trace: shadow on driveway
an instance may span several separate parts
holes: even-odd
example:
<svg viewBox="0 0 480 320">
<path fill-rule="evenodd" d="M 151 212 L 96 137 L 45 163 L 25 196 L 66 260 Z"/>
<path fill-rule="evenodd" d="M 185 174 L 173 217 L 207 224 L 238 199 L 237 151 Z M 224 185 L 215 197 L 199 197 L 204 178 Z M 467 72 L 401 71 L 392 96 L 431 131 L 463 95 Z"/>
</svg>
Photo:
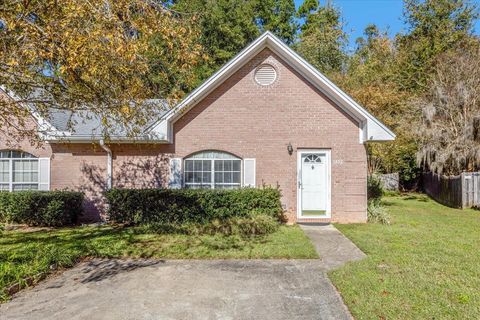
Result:
<svg viewBox="0 0 480 320">
<path fill-rule="evenodd" d="M 0 306 L 0 319 L 172 319 L 351 319 L 340 297 L 317 260 L 169 260 L 165 261 L 145 260 L 125 260 L 107 259 L 86 261 L 56 277 L 52 277 L 33 288 L 22 291 L 9 302 Z"/>
</svg>

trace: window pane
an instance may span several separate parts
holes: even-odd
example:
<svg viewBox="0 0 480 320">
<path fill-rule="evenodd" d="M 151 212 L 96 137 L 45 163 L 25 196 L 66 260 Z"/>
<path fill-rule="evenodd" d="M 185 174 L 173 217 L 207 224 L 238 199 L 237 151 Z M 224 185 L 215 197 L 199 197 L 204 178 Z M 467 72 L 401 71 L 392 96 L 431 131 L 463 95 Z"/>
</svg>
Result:
<svg viewBox="0 0 480 320">
<path fill-rule="evenodd" d="M 185 171 L 193 171 L 194 167 L 193 166 L 193 161 L 191 160 L 185 160 Z"/>
<path fill-rule="evenodd" d="M 206 151 L 204 152 L 198 153 L 185 160 L 185 167 L 184 171 L 185 177 L 185 187 L 190 188 L 211 188 L 212 178 L 212 172 L 213 170 L 214 188 L 237 188 L 241 186 L 241 160 L 227 153 L 212 151 Z"/>
<path fill-rule="evenodd" d="M 202 172 L 194 172 L 194 176 L 193 181 L 196 183 L 201 183 L 202 181 Z"/>
<path fill-rule="evenodd" d="M 14 191 L 31 190 L 37 190 L 38 188 L 38 184 L 16 184 L 18 185 L 13 185 L 13 189 Z"/>
<path fill-rule="evenodd" d="M 237 183 L 240 184 L 241 182 L 241 173 L 239 172 L 234 172 L 233 175 L 232 181 L 233 183 Z"/>
<path fill-rule="evenodd" d="M 8 192 L 9 188 L 9 184 L 0 184 L 0 190 L 4 191 L 7 190 Z"/>
<path fill-rule="evenodd" d="M 196 159 L 239 159 L 235 156 L 225 152 L 213 151 L 204 151 L 195 154 L 189 157 L 189 158 Z"/>
<path fill-rule="evenodd" d="M 223 160 L 215 160 L 215 171 L 223 171 Z"/>
<path fill-rule="evenodd" d="M 239 160 L 233 160 L 233 171 L 241 171 L 241 161 Z"/>
<path fill-rule="evenodd" d="M 215 183 L 221 183 L 225 182 L 223 180 L 223 172 L 215 172 Z"/>
<path fill-rule="evenodd" d="M 32 173 L 28 172 L 24 172 L 26 173 L 23 173 L 23 181 L 28 182 L 33 182 L 32 179 Z"/>
<path fill-rule="evenodd" d="M 23 173 L 21 172 L 15 172 L 13 176 L 13 181 L 16 182 L 23 182 Z"/>
<path fill-rule="evenodd" d="M 202 171 L 202 161 L 200 160 L 195 160 L 194 163 L 194 171 Z"/>
<path fill-rule="evenodd" d="M 0 182 L 3 182 L 8 183 L 9 181 L 9 173 L 7 172 L 4 172 L 0 173 Z"/>
<path fill-rule="evenodd" d="M 14 158 L 22 158 L 22 153 L 18 151 L 11 151 L 11 157 Z"/>
<path fill-rule="evenodd" d="M 23 170 L 23 161 L 21 160 L 14 160 L 13 163 L 13 170 L 15 171 L 19 171 Z"/>
<path fill-rule="evenodd" d="M 203 160 L 203 171 L 207 171 L 210 172 L 212 167 L 212 161 L 210 160 Z"/>
<path fill-rule="evenodd" d="M 204 172 L 203 175 L 203 183 L 210 183 L 211 181 L 211 173 L 209 172 Z"/>
<path fill-rule="evenodd" d="M 0 171 L 7 172 L 9 171 L 9 160 L 1 160 L 0 163 Z"/>
</svg>

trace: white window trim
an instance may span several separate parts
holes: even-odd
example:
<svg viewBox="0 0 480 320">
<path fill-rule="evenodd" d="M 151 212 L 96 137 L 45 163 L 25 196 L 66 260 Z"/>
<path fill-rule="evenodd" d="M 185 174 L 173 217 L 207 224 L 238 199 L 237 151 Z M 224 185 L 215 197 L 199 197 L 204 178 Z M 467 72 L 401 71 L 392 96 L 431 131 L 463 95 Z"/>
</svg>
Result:
<svg viewBox="0 0 480 320">
<path fill-rule="evenodd" d="M 221 185 L 229 185 L 240 186 L 238 187 L 242 189 L 244 181 L 243 176 L 243 160 L 240 158 L 231 159 L 211 158 L 193 158 L 185 157 L 187 158 L 183 158 L 182 165 L 183 163 L 182 170 L 183 175 L 182 184 L 183 189 L 184 187 L 185 189 L 187 185 L 196 185 L 203 186 L 201 185 L 206 185 L 208 184 L 196 183 L 186 183 L 185 179 L 186 175 L 186 171 L 185 170 L 186 166 L 185 161 L 198 160 L 205 160 L 212 161 L 211 179 L 210 186 L 211 184 L 211 189 L 216 189 L 215 186 L 215 161 L 232 160 L 240 161 L 240 183 L 221 183 Z"/>
<path fill-rule="evenodd" d="M 254 172 L 253 175 L 253 184 L 248 186 L 254 188 L 256 187 L 256 158 L 245 158 L 244 160 L 243 158 L 241 169 L 244 171 L 242 175 L 242 187 L 246 186 L 245 185 L 245 173 L 246 173 L 244 169 L 245 161 L 253 161 Z"/>
<path fill-rule="evenodd" d="M 48 191 L 50 190 L 51 178 L 51 163 L 50 158 L 49 158 L 43 157 L 45 158 L 38 158 L 38 190 L 44 191 Z M 40 178 L 42 173 L 41 170 L 40 164 L 42 160 L 46 160 L 48 165 L 47 166 L 47 182 L 42 182 Z M 46 189 L 40 189 L 41 185 L 45 185 L 47 186 Z"/>
<path fill-rule="evenodd" d="M 16 185 L 32 185 L 36 184 L 37 185 L 37 189 L 32 189 L 35 190 L 39 190 L 40 183 L 39 178 L 40 180 L 40 163 L 39 158 L 32 157 L 34 158 L 0 158 L 0 161 L 4 161 L 8 160 L 9 162 L 9 182 L 8 180 L 9 188 L 9 192 L 13 192 L 14 191 L 13 186 Z M 37 162 L 37 171 L 31 170 L 23 170 L 20 172 L 36 172 L 37 174 L 37 178 L 38 178 L 36 182 L 14 182 L 13 179 L 13 162 L 19 160 L 28 160 L 32 161 L 32 160 Z M 7 184 L 6 182 L 2 182 L 2 184 Z"/>
</svg>

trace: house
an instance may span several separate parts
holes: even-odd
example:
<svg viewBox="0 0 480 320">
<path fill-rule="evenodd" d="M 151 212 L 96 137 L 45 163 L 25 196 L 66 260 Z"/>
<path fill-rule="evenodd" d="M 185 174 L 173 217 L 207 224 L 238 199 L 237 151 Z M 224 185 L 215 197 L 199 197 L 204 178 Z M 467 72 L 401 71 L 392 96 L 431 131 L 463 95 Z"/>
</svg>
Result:
<svg viewBox="0 0 480 320">
<path fill-rule="evenodd" d="M 219 188 L 223 189 L 269 185 L 281 188 L 283 205 L 291 220 L 310 222 L 366 222 L 367 194 L 366 196 L 367 166 L 366 143 L 370 141 L 389 141 L 395 139 L 395 134 L 271 33 L 266 32 L 173 108 L 162 107 L 163 101 L 152 101 L 160 106 L 141 136 L 133 140 L 121 132 L 113 135 L 105 142 L 97 132 L 100 122 L 93 116 L 52 112 L 49 122 L 36 116 L 35 125 L 49 128 L 42 138 L 47 142 L 40 148 L 31 147 L 27 142 L 20 143 L 14 148 L 9 148 L 5 143 L 1 146 L 0 165 L 2 172 L 1 189 L 11 191 L 29 189 L 71 189 L 84 191 L 88 197 L 87 210 L 92 215 L 104 214 L 102 191 L 111 187 L 154 188 L 162 187 L 179 188 Z M 81 119 L 71 129 L 65 126 L 67 117 L 77 117 Z"/>
</svg>

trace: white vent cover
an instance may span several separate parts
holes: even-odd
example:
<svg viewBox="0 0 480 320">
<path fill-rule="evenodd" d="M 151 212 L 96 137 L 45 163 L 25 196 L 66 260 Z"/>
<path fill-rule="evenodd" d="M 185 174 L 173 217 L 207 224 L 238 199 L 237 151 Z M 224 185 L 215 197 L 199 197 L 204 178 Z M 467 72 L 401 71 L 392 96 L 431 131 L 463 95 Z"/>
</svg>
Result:
<svg viewBox="0 0 480 320">
<path fill-rule="evenodd" d="M 258 67 L 255 72 L 255 81 L 259 84 L 263 86 L 271 85 L 276 79 L 277 75 L 276 71 L 273 66 L 266 64 L 265 64 Z"/>
</svg>

